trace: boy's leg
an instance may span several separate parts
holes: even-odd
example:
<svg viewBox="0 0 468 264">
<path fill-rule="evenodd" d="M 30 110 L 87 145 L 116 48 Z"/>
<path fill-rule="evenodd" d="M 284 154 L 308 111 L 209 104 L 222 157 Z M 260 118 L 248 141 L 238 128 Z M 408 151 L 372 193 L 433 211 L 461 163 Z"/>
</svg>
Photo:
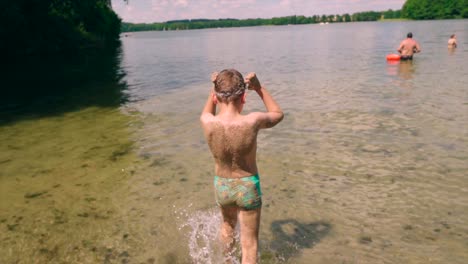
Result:
<svg viewBox="0 0 468 264">
<path fill-rule="evenodd" d="M 241 241 L 242 255 L 242 264 L 257 264 L 258 240 L 260 222 L 261 208 L 258 208 L 253 210 L 240 210 L 239 215 L 240 230 L 241 234 L 240 237 Z"/>
<path fill-rule="evenodd" d="M 234 242 L 234 232 L 237 221 L 238 208 L 234 206 L 229 207 L 220 207 L 221 209 L 223 219 L 222 220 L 220 234 L 221 238 L 221 242 L 222 242 L 225 255 L 228 259 L 232 253 Z"/>
</svg>

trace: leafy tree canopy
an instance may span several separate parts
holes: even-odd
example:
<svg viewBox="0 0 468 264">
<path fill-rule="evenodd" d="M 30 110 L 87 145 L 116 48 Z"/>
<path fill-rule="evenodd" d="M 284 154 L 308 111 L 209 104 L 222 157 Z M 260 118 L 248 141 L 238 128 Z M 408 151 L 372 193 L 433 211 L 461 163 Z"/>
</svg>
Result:
<svg viewBox="0 0 468 264">
<path fill-rule="evenodd" d="M 86 49 L 94 49 L 114 43 L 118 39 L 120 31 L 120 20 L 110 7 L 110 0 L 2 0 L 0 6 L 0 33 L 4 39 L 0 44 L 3 51 L 12 56 L 39 54 L 39 55 L 70 54 Z"/>
<path fill-rule="evenodd" d="M 463 18 L 468 18 L 468 0 L 407 0 L 403 6 L 402 11 L 402 16 L 406 18 L 421 20 L 428 19 L 440 19 Z"/>
</svg>

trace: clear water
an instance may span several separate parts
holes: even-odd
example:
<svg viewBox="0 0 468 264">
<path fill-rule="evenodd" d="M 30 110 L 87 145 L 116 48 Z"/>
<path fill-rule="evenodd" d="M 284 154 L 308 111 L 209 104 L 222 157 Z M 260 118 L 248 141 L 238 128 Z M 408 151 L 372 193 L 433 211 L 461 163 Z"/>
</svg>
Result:
<svg viewBox="0 0 468 264">
<path fill-rule="evenodd" d="M 63 94 L 54 90 L 39 98 L 3 103 L 0 135 L 0 263 L 220 263 L 222 259 L 217 241 L 220 216 L 215 207 L 212 189 L 213 163 L 198 122 L 198 117 L 210 87 L 210 72 L 234 67 L 243 73 L 255 71 L 286 112 L 285 120 L 277 126 L 259 134 L 258 161 L 264 196 L 260 236 L 260 263 L 466 263 L 468 256 L 468 64 L 468 20 L 366 23 L 264 27 L 167 32 L 140 32 L 122 38 L 121 53 L 113 60 L 99 65 L 98 74 L 111 77 L 85 82 L 67 77 L 55 86 L 72 85 L 74 92 Z M 411 63 L 387 64 L 384 56 L 394 52 L 408 31 L 412 31 L 424 50 Z M 262 104 L 254 94 L 248 94 L 245 111 L 262 110 Z M 459 49 L 448 51 L 446 43 L 451 33 L 457 34 Z"/>
</svg>

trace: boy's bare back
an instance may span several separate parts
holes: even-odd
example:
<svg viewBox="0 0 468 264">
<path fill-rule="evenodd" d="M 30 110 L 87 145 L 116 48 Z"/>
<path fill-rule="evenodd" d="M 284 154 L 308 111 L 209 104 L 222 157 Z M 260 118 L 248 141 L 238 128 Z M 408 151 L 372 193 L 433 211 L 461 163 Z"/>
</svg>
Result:
<svg viewBox="0 0 468 264">
<path fill-rule="evenodd" d="M 267 112 L 255 112 L 244 115 L 241 114 L 242 109 L 245 102 L 245 93 L 242 94 L 241 98 L 230 103 L 217 102 L 215 94 L 208 98 L 208 101 L 200 119 L 203 127 L 206 139 L 215 160 L 215 174 L 224 178 L 239 178 L 254 175 L 258 173 L 256 162 L 257 139 L 257 135 L 260 129 L 272 127 L 281 121 L 283 117 L 282 111 L 266 90 L 265 88 L 260 85 L 255 73 L 250 73 L 245 79 L 246 84 L 249 84 L 249 89 L 256 91 L 263 101 L 267 109 Z M 219 105 L 220 111 L 215 116 L 215 104 Z M 214 104 L 210 106 L 210 100 L 213 100 Z M 216 79 L 216 75 L 212 77 L 212 81 Z"/>
<path fill-rule="evenodd" d="M 238 178 L 257 174 L 256 157 L 256 150 L 257 146 L 256 141 L 259 128 L 253 115 L 239 115 L 234 116 L 218 115 L 214 117 L 208 122 L 203 124 L 208 144 L 215 160 L 215 167 L 216 175 L 226 178 Z"/>
</svg>

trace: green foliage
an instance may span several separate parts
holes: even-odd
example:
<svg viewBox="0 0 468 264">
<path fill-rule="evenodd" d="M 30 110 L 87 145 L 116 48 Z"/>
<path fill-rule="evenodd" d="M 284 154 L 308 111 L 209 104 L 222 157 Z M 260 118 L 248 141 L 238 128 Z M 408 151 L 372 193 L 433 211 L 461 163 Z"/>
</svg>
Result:
<svg viewBox="0 0 468 264">
<path fill-rule="evenodd" d="M 402 11 L 402 17 L 407 18 L 420 20 L 429 19 L 441 19 L 464 18 L 468 18 L 468 0 L 407 0 L 403 6 Z"/>
<path fill-rule="evenodd" d="M 401 10 L 395 10 L 395 11 L 391 9 L 388 10 L 382 13 L 384 19 L 396 19 L 401 18 Z"/>
<path fill-rule="evenodd" d="M 369 11 L 367 12 L 362 12 L 353 14 L 353 20 L 358 21 L 375 21 L 381 18 L 382 14 L 382 12 Z"/>
<path fill-rule="evenodd" d="M 122 23 L 121 32 L 142 31 L 150 31 L 154 30 L 158 31 L 169 30 L 182 30 L 193 29 L 214 28 L 237 27 L 259 26 L 266 25 L 277 25 L 300 24 L 308 24 L 326 22 L 332 23 L 339 22 L 368 21 L 376 21 L 386 14 L 390 12 L 392 17 L 390 18 L 400 18 L 401 13 L 400 10 L 395 11 L 391 10 L 382 12 L 371 11 L 340 15 L 315 15 L 310 17 L 302 16 L 292 16 L 278 17 L 263 19 L 265 18 L 245 19 L 241 20 L 237 19 L 204 19 L 182 20 L 177 20 L 160 23 L 154 23 L 148 24 L 142 23 L 138 24 L 128 23 Z"/>
<path fill-rule="evenodd" d="M 468 18 L 468 7 L 466 7 L 462 10 L 461 14 L 463 18 Z"/>
<path fill-rule="evenodd" d="M 120 31 L 120 20 L 111 8 L 109 0 L 3 0 L 0 6 L 0 34 L 7 40 L 0 43 L 2 50 L 7 52 L 10 56 L 31 55 L 58 55 L 68 53 L 74 53 L 81 50 L 107 46 L 113 43 L 118 39 Z"/>
</svg>

